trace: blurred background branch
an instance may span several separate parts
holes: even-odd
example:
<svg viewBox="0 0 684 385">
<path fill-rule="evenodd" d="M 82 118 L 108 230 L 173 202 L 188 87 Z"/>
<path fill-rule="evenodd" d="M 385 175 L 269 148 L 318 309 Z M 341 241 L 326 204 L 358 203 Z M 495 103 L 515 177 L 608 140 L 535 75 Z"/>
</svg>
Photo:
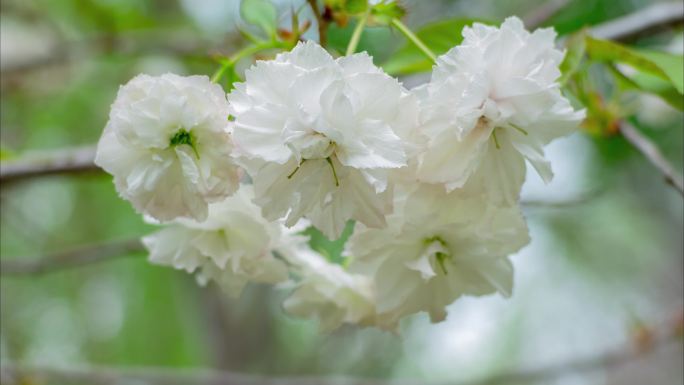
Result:
<svg viewBox="0 0 684 385">
<path fill-rule="evenodd" d="M 72 250 L 61 252 L 51 255 L 38 258 L 26 257 L 4 258 L 0 261 L 0 274 L 5 275 L 21 275 L 40 274 L 109 260 L 116 258 L 125 257 L 142 252 L 144 249 L 138 238 L 133 240 L 124 240 L 98 244 L 83 246 Z"/>
<path fill-rule="evenodd" d="M 681 173 L 677 171 L 673 167 L 662 154 L 656 145 L 652 141 L 642 134 L 631 124 L 627 122 L 622 122 L 620 126 L 620 131 L 623 137 L 638 151 L 643 154 L 646 158 L 663 176 L 666 182 L 676 189 L 684 197 L 684 184 Z"/>
<path fill-rule="evenodd" d="M 643 8 L 637 11 L 595 26 L 590 29 L 590 33 L 597 38 L 621 41 L 629 40 L 642 34 L 650 32 L 655 29 L 661 29 L 671 27 L 674 25 L 681 24 L 684 19 L 684 2 L 678 1 L 662 3 L 654 4 Z"/>
<path fill-rule="evenodd" d="M 536 368 L 505 372 L 473 381 L 460 382 L 448 381 L 384 380 L 329 376 L 323 377 L 311 376 L 297 377 L 261 376 L 229 371 L 207 370 L 183 370 L 154 367 L 124 368 L 102 367 L 67 368 L 55 368 L 43 366 L 30 366 L 11 363 L 3 363 L 0 372 L 1 383 L 34 383 L 36 379 L 47 378 L 66 384 L 114 385 L 131 382 L 148 385 L 343 385 L 492 385 L 550 383 L 559 378 L 567 375 L 612 369 L 643 358 L 675 343 L 680 344 L 682 336 L 682 313 L 678 313 L 674 319 L 648 328 L 643 326 L 637 329 L 628 343 L 621 347 L 591 356 Z"/>
<path fill-rule="evenodd" d="M 10 183 L 29 178 L 65 174 L 89 174 L 102 172 L 102 170 L 94 164 L 95 152 L 95 146 L 90 146 L 86 147 L 73 149 L 65 149 L 40 153 L 30 154 L 18 159 L 9 160 L 0 162 L 0 183 Z"/>
</svg>

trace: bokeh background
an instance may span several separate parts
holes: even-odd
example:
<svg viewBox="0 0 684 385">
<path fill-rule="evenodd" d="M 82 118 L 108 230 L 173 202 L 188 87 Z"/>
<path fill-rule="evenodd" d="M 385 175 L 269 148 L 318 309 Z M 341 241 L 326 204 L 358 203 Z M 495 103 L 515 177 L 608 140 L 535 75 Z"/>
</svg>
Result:
<svg viewBox="0 0 684 385">
<path fill-rule="evenodd" d="M 516 269 L 514 297 L 465 298 L 450 306 L 447 321 L 433 326 L 422 313 L 403 321 L 399 335 L 347 326 L 331 334 L 320 334 L 315 323 L 290 317 L 279 307 L 286 293 L 267 286 L 251 285 L 237 301 L 225 297 L 215 287 L 199 288 L 189 274 L 148 264 L 142 252 L 48 274 L 21 276 L 0 275 L 0 361 L 52 367 L 207 368 L 276 376 L 347 376 L 461 383 L 498 374 L 567 363 L 567 367 L 552 378 L 499 382 L 514 384 L 642 384 L 661 385 L 683 384 L 681 338 L 620 364 L 573 368 L 572 362 L 635 346 L 647 349 L 650 335 L 675 327 L 683 306 L 683 205 L 681 196 L 664 183 L 659 173 L 620 136 L 597 137 L 581 132 L 553 143 L 548 150 L 557 178 L 548 186 L 530 172 L 522 196 L 533 242 L 512 258 Z M 3 160 L 44 151 L 91 145 L 99 138 L 118 87 L 138 73 L 212 74 L 217 67 L 213 54 L 230 54 L 243 45 L 238 0 L 2 0 L 0 15 L 1 98 L 0 133 Z M 126 202 L 118 198 L 108 175 L 41 177 L 1 186 L 1 259 L 34 258 L 86 244 L 136 238 L 154 230 Z M 486 0 L 436 1 L 405 0 L 408 25 L 417 26 L 447 17 L 477 18 L 497 22 L 510 15 L 530 18 L 547 2 L 528 0 Z M 640 130 L 652 139 L 678 171 L 682 169 L 683 115 L 654 97 L 635 93 L 622 95 L 620 101 Z M 573 0 L 546 22 L 562 35 L 653 5 L 654 0 Z M 367 30 L 361 44 L 380 63 L 405 42 L 400 34 L 381 28 Z M 683 53 L 682 25 L 633 39 L 630 44 Z M 300 8 L 305 1 L 275 1 L 288 26 L 287 10 Z M 345 45 L 351 30 L 332 28 L 330 43 Z M 315 246 L 334 256 L 341 245 L 315 238 Z M 22 384 L 60 383 L 28 378 Z M 426 78 L 411 76 L 406 84 L 417 85 Z M 301 19 L 312 18 L 309 10 L 303 8 Z M 305 36 L 316 39 L 314 27 Z"/>
</svg>

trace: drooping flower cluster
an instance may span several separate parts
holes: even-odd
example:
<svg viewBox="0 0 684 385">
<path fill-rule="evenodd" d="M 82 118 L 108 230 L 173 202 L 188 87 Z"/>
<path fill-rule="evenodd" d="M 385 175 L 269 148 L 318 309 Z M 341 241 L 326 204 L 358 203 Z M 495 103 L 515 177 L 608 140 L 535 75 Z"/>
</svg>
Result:
<svg viewBox="0 0 684 385">
<path fill-rule="evenodd" d="M 213 281 L 235 296 L 251 281 L 295 287 L 283 308 L 294 315 L 318 320 L 323 330 L 332 330 L 345 323 L 394 329 L 402 318 L 424 310 L 435 323 L 446 317 L 446 307 L 463 295 L 512 294 L 514 269 L 508 257 L 530 242 L 518 201 L 528 161 L 547 182 L 553 176 L 542 147 L 553 139 L 570 133 L 584 116 L 562 96 L 557 83 L 562 52 L 554 48 L 555 33 L 547 28 L 528 33 L 518 18 L 509 18 L 498 28 L 478 24 L 463 30 L 464 42 L 437 59 L 430 82 L 410 92 L 375 65 L 365 52 L 336 59 L 314 42 L 303 43 L 269 61 L 258 61 L 229 95 L 204 77 L 138 76 L 120 90 L 98 148 L 97 164 L 113 174 L 118 192 L 141 212 L 166 226 L 143 240 L 152 262 L 195 273 L 200 284 Z M 338 266 L 310 249 L 301 231 L 310 224 L 330 238 L 338 238 L 350 219 L 357 223 L 344 251 L 350 263 Z M 238 172 L 237 164 L 250 176 L 239 185 Z"/>
</svg>

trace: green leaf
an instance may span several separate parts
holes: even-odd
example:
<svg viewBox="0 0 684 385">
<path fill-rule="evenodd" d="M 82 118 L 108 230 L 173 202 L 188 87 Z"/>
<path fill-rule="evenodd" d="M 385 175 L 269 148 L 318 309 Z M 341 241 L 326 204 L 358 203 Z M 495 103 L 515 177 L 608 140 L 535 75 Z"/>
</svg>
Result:
<svg viewBox="0 0 684 385">
<path fill-rule="evenodd" d="M 10 160 L 16 158 L 17 154 L 15 152 L 8 148 L 2 145 L 0 145 L 0 161 L 5 161 Z"/>
<path fill-rule="evenodd" d="M 461 31 L 466 26 L 470 25 L 474 22 L 482 21 L 470 19 L 456 18 L 439 21 L 428 24 L 419 29 L 415 34 L 437 55 L 443 54 L 453 47 L 461 43 L 462 39 Z M 423 53 L 408 41 L 381 66 L 391 75 L 399 75 L 430 71 L 433 63 L 425 57 Z"/>
<path fill-rule="evenodd" d="M 670 83 L 680 93 L 684 92 L 684 81 L 682 71 L 684 62 L 681 56 L 673 55 L 667 53 L 651 51 L 640 51 L 609 41 L 596 39 L 589 36 L 586 39 L 586 48 L 588 56 L 594 61 L 605 62 L 614 62 L 627 65 L 638 71 L 655 76 Z"/>
<path fill-rule="evenodd" d="M 344 264 L 345 259 L 342 255 L 344 248 L 346 242 L 353 232 L 354 226 L 354 221 L 348 221 L 340 238 L 335 240 L 330 240 L 317 229 L 313 226 L 308 228 L 304 231 L 304 234 L 309 236 L 310 238 L 309 244 L 311 248 L 327 258 L 330 262 L 338 264 Z"/>
<path fill-rule="evenodd" d="M 680 94 L 684 94 L 684 55 L 676 55 L 664 52 L 644 50 L 640 50 L 639 53 L 658 65 L 669 78 L 670 81 Z"/>
<path fill-rule="evenodd" d="M 248 23 L 252 24 L 261 28 L 267 35 L 272 37 L 275 36 L 277 24 L 277 12 L 275 6 L 268 0 L 242 0 L 240 10 L 242 19 Z"/>
<path fill-rule="evenodd" d="M 615 77 L 620 87 L 625 90 L 633 90 L 645 92 L 657 95 L 673 107 L 684 111 L 684 96 L 677 91 L 669 82 L 653 75 L 641 72 L 636 72 L 633 76 L 628 76 L 610 63 L 609 68 Z"/>
<path fill-rule="evenodd" d="M 580 32 L 569 37 L 566 44 L 567 50 L 563 61 L 560 65 L 561 76 L 558 82 L 562 85 L 566 84 L 569 79 L 576 73 L 580 66 L 586 50 L 586 45 L 585 41 L 586 37 L 584 32 Z"/>
<path fill-rule="evenodd" d="M 368 1 L 366 0 L 347 0 L 345 6 L 345 10 L 350 14 L 357 14 L 365 12 L 368 7 Z"/>
<path fill-rule="evenodd" d="M 383 25 L 385 26 L 390 25 L 393 19 L 400 19 L 406 14 L 406 10 L 396 2 L 392 1 L 393 2 L 381 2 L 373 6 L 371 10 L 371 16 L 369 21 L 369 25 Z"/>
</svg>

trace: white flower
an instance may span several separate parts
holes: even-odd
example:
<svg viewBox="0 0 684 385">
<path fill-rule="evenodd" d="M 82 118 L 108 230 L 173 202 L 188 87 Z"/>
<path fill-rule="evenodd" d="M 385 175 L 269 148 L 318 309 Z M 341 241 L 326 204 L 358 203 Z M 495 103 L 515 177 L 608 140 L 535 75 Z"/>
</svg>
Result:
<svg viewBox="0 0 684 385">
<path fill-rule="evenodd" d="M 402 138 L 409 137 L 417 125 L 417 102 L 398 82 L 375 67 L 367 54 L 357 54 L 335 60 L 321 47 L 312 42 L 301 43 L 290 52 L 281 54 L 271 61 L 260 61 L 246 72 L 246 79 L 228 96 L 235 119 L 234 137 L 237 150 L 243 155 L 241 160 L 254 182 L 257 202 L 263 209 L 264 217 L 271 219 L 286 217 L 287 226 L 305 216 L 330 239 L 339 237 L 348 219 L 355 219 L 373 227 L 385 226 L 385 214 L 391 211 L 391 187 L 387 181 L 390 170 L 406 166 L 408 147 Z"/>
<path fill-rule="evenodd" d="M 292 294 L 285 301 L 283 305 L 286 311 L 295 316 L 317 320 L 322 331 L 329 332 L 339 327 L 345 323 L 366 326 L 374 325 L 387 329 L 393 329 L 397 324 L 389 323 L 377 317 L 375 310 L 374 292 L 371 280 L 367 277 L 347 272 L 340 266 L 329 262 L 322 256 L 311 250 L 300 249 L 292 261 L 297 267 L 297 274 L 301 275 L 301 280 Z"/>
<path fill-rule="evenodd" d="M 438 58 L 430 83 L 417 91 L 422 103 L 421 120 L 423 133 L 430 139 L 427 149 L 420 157 L 418 173 L 421 180 L 432 183 L 442 183 L 450 190 L 461 187 L 475 174 L 479 173 L 478 179 L 495 199 L 511 203 L 516 201 L 525 176 L 525 158 L 529 161 L 546 182 L 553 176 L 549 163 L 544 156 L 543 146 L 555 138 L 571 133 L 584 116 L 584 111 L 574 111 L 568 100 L 562 96 L 557 80 L 560 75 L 559 66 L 564 54 L 554 47 L 555 32 L 551 29 L 539 29 L 531 33 L 527 32 L 519 18 L 512 17 L 505 20 L 500 29 L 476 23 L 472 28 L 463 29 L 464 42 Z"/>
<path fill-rule="evenodd" d="M 150 253 L 150 259 L 152 263 L 169 266 L 192 273 L 196 272 L 198 281 L 203 285 L 210 281 L 215 281 L 231 295 L 237 296 L 248 281 L 264 283 L 279 283 L 288 279 L 288 272 L 286 264 L 274 254 L 289 258 L 301 248 L 306 246 L 307 238 L 295 234 L 278 222 L 270 222 L 261 217 L 259 208 L 252 203 L 253 193 L 253 186 L 243 185 L 236 194 L 221 202 L 210 205 L 208 219 L 202 223 L 191 219 L 179 218 L 158 232 L 143 238 L 143 242 Z"/>
<path fill-rule="evenodd" d="M 441 186 L 424 185 L 395 202 L 397 213 L 388 217 L 389 226 L 384 229 L 370 229 L 358 224 L 348 243 L 346 253 L 353 258 L 350 271 L 374 277 L 378 315 L 395 321 L 403 316 L 421 311 L 427 311 L 434 323 L 440 321 L 446 317 L 445 307 L 463 295 L 484 295 L 497 291 L 504 295 L 511 295 L 514 269 L 506 256 L 518 250 L 529 241 L 526 225 L 517 206 L 498 207 L 490 205 L 484 198 L 464 197 L 459 190 L 448 194 Z"/>
<path fill-rule="evenodd" d="M 240 179 L 231 157 L 232 144 L 228 128 L 228 104 L 224 93 L 220 86 L 212 84 L 206 76 L 181 77 L 170 73 L 157 77 L 140 74 L 120 89 L 111 110 L 109 120 L 98 145 L 95 163 L 114 176 L 115 185 L 120 195 L 131 202 L 136 210 L 162 221 L 185 217 L 203 220 L 207 217 L 207 203 L 220 201 L 234 192 Z"/>
</svg>

